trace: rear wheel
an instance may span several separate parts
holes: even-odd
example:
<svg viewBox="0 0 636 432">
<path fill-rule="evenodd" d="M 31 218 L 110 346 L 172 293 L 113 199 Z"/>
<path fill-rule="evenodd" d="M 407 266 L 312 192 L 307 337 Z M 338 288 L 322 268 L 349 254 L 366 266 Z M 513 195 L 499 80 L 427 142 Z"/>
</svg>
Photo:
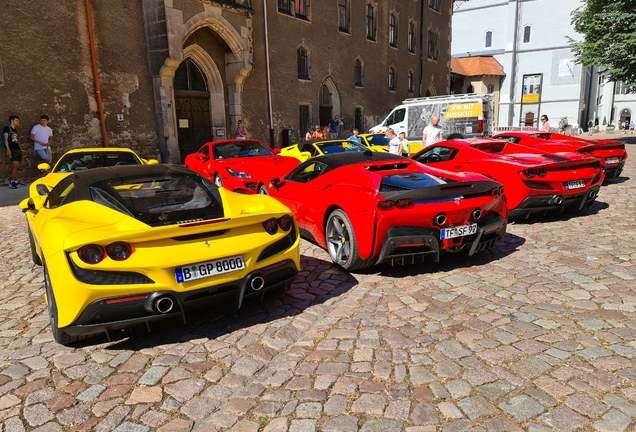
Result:
<svg viewBox="0 0 636 432">
<path fill-rule="evenodd" d="M 37 253 L 35 244 L 33 236 L 31 231 L 29 227 L 27 227 L 30 246 L 32 258 L 33 263 L 37 265 L 42 265 L 42 261 Z"/>
<path fill-rule="evenodd" d="M 326 226 L 325 235 L 328 251 L 333 262 L 338 265 L 347 270 L 358 270 L 373 265 L 374 260 L 364 260 L 360 258 L 358 251 L 354 230 L 348 217 L 344 211 L 337 209 L 332 212 L 328 218 Z"/>
<path fill-rule="evenodd" d="M 58 327 L 58 311 L 47 267 L 48 266 L 44 265 L 44 274 L 45 286 L 51 331 L 56 342 L 62 345 L 67 345 L 77 341 L 78 337 L 72 337 Z"/>
<path fill-rule="evenodd" d="M 269 195 L 268 191 L 265 185 L 261 185 L 258 190 L 258 194 L 267 195 Z"/>
</svg>

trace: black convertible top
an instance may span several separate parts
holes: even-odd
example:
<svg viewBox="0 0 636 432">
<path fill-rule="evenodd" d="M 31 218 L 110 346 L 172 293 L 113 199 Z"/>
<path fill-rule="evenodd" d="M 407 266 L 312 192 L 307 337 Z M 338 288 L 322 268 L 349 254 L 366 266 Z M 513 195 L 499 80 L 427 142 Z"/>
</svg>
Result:
<svg viewBox="0 0 636 432">
<path fill-rule="evenodd" d="M 325 163 L 330 169 L 334 169 L 343 166 L 354 164 L 367 162 L 390 161 L 401 161 L 408 164 L 410 160 L 399 155 L 383 152 L 374 152 L 369 150 L 364 152 L 348 152 L 325 155 L 310 159 L 307 161 L 319 161 Z"/>
<path fill-rule="evenodd" d="M 96 168 L 78 172 L 71 174 L 76 187 L 84 188 L 96 181 L 130 177 L 130 176 L 159 175 L 169 173 L 181 173 L 199 176 L 189 169 L 178 165 L 157 164 L 153 165 L 128 165 Z"/>
</svg>

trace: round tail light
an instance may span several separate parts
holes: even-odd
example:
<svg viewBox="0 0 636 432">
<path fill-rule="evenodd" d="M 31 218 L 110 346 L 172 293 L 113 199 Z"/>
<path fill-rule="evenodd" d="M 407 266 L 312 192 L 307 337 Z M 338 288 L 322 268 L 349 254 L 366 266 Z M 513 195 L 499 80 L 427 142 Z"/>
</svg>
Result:
<svg viewBox="0 0 636 432">
<path fill-rule="evenodd" d="M 394 207 L 394 203 L 391 201 L 382 201 L 377 204 L 379 210 L 389 210 L 393 208 Z"/>
<path fill-rule="evenodd" d="M 529 169 L 524 171 L 525 176 L 530 179 L 534 178 L 536 174 L 534 169 Z"/>
<path fill-rule="evenodd" d="M 132 253 L 132 249 L 128 243 L 122 242 L 116 242 L 111 244 L 106 247 L 106 252 L 110 258 L 116 261 L 121 261 L 125 260 L 130 257 L 131 253 Z"/>
<path fill-rule="evenodd" d="M 277 234 L 276 233 L 278 229 L 278 222 L 275 218 L 271 218 L 264 222 L 263 221 L 263 225 L 266 231 L 271 235 Z"/>
<path fill-rule="evenodd" d="M 546 170 L 542 168 L 541 168 L 537 170 L 537 176 L 542 178 L 546 176 Z"/>
<path fill-rule="evenodd" d="M 413 203 L 411 199 L 407 198 L 408 199 L 401 199 L 396 202 L 396 207 L 400 209 L 402 209 L 409 208 L 413 206 Z"/>
<path fill-rule="evenodd" d="M 78 251 L 78 255 L 82 261 L 88 264 L 96 264 L 100 262 L 104 259 L 105 255 L 105 251 L 101 246 L 92 244 L 81 247 Z"/>
<path fill-rule="evenodd" d="M 289 215 L 285 215 L 278 219 L 278 224 L 283 231 L 289 231 L 292 225 L 292 220 L 290 216 Z"/>
</svg>

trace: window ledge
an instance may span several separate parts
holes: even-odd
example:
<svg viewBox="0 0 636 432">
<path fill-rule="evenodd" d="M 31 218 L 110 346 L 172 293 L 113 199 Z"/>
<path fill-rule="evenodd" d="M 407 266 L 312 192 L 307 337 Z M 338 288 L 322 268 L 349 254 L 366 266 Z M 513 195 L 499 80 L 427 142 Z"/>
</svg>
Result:
<svg viewBox="0 0 636 432">
<path fill-rule="evenodd" d="M 295 17 L 293 13 L 290 11 L 278 8 L 278 12 L 281 14 L 291 17 Z"/>
</svg>

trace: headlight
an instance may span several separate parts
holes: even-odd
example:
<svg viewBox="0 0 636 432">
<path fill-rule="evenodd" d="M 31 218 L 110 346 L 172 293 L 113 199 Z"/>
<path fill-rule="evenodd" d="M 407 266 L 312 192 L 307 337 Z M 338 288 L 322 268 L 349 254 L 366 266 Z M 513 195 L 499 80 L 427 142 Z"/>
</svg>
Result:
<svg viewBox="0 0 636 432">
<path fill-rule="evenodd" d="M 49 190 L 46 185 L 42 184 L 38 184 L 36 187 L 36 188 L 38 195 L 42 196 L 46 196 L 49 194 Z"/>
<path fill-rule="evenodd" d="M 244 172 L 235 171 L 231 169 L 228 166 L 227 170 L 230 174 L 231 175 L 238 178 L 242 178 L 249 179 L 253 177 L 249 174 Z"/>
</svg>

